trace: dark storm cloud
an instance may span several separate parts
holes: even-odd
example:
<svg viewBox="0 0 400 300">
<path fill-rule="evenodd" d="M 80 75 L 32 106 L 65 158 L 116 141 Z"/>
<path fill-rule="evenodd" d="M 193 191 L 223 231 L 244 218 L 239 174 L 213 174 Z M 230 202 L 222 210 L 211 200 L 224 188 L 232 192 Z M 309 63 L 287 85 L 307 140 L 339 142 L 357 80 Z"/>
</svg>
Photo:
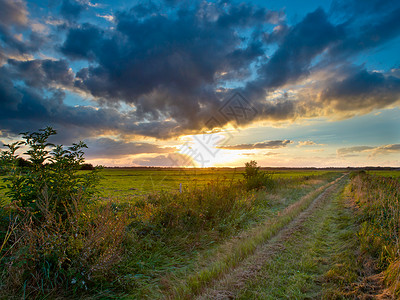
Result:
<svg viewBox="0 0 400 300">
<path fill-rule="evenodd" d="M 61 5 L 60 10 L 61 15 L 67 19 L 77 19 L 82 11 L 86 9 L 86 7 L 80 3 L 76 1 L 72 0 L 63 0 Z"/>
<path fill-rule="evenodd" d="M 330 20 L 330 16 L 320 9 L 309 14 L 299 23 L 291 27 L 284 25 L 276 31 L 283 30 L 279 37 L 274 37 L 275 31 L 264 37 L 267 42 L 278 42 L 279 47 L 267 62 L 258 69 L 259 78 L 247 84 L 245 88 L 240 90 L 258 109 L 257 119 L 266 120 L 294 120 L 299 118 L 338 113 L 363 113 L 390 105 L 400 100 L 399 87 L 399 77 L 394 76 L 396 72 L 385 74 L 368 71 L 362 66 L 355 66 L 347 62 L 348 58 L 370 48 L 376 47 L 399 35 L 398 24 L 400 19 L 395 17 L 399 15 L 398 8 L 392 8 L 388 11 L 381 10 L 379 15 L 375 14 L 369 15 L 369 21 L 359 20 L 355 17 L 341 24 L 333 25 Z M 289 99 L 286 95 L 269 102 L 264 100 L 272 91 L 295 84 L 302 80 L 313 76 L 313 72 L 323 70 L 336 75 L 329 79 L 317 78 L 318 84 L 314 86 L 313 94 L 308 90 L 304 93 L 300 90 L 297 95 Z M 358 31 L 356 25 L 362 26 Z"/>
<path fill-rule="evenodd" d="M 74 81 L 74 75 L 69 66 L 67 60 L 37 60 L 23 61 L 9 60 L 8 62 L 11 76 L 20 80 L 24 80 L 27 85 L 33 87 L 47 87 L 52 84 L 57 84 L 65 87 L 72 86 Z"/>
<path fill-rule="evenodd" d="M 378 72 L 369 72 L 365 70 L 361 70 L 351 74 L 342 81 L 330 82 L 328 87 L 322 91 L 321 98 L 323 102 L 336 109 L 339 111 L 349 111 L 378 108 L 382 108 L 394 103 L 400 99 L 400 78 L 389 75 L 385 75 Z"/>
<path fill-rule="evenodd" d="M 108 138 L 99 138 L 101 139 L 91 140 L 87 141 L 88 149 L 86 153 L 89 158 L 93 157 L 100 158 L 113 158 L 145 153 L 168 153 L 177 151 L 177 149 L 173 147 L 161 147 L 157 145 L 148 143 L 127 142 L 120 140 L 115 140 Z"/>
<path fill-rule="evenodd" d="M 221 127 L 229 122 L 242 126 L 257 121 L 280 121 L 325 115 L 362 113 L 395 104 L 399 99 L 399 78 L 397 72 L 378 73 L 349 63 L 365 50 L 377 49 L 400 34 L 400 3 L 368 1 L 360 5 L 355 2 L 335 2 L 329 12 L 319 9 L 308 14 L 297 24 L 288 24 L 282 13 L 248 4 L 241 4 L 175 1 L 175 5 L 166 9 L 162 3 L 139 4 L 130 9 L 114 13 L 114 23 L 108 28 L 86 21 L 81 24 L 77 22 L 83 10 L 90 10 L 85 2 L 66 0 L 57 8 L 67 21 L 56 33 L 65 38 L 50 50 L 59 50 L 57 60 L 37 59 L 37 51 L 48 38 L 29 31 L 22 38 L 17 35 L 19 28 L 26 29 L 29 24 L 27 7 L 20 1 L 0 0 L 0 5 L 5 8 L 0 13 L 0 61 L 5 64 L 0 73 L 0 129 L 23 130 L 23 124 L 35 128 L 42 123 L 59 125 L 80 136 L 108 131 L 164 138 L 193 133 L 210 126 L 207 121 L 216 116 L 223 103 L 233 92 L 231 86 L 244 95 L 258 113 L 246 119 L 218 118 Z M 65 104 L 63 89 L 91 96 L 100 103 L 97 108 L 86 106 L 71 107 Z M 312 92 L 294 88 L 292 94 L 272 97 L 275 91 L 304 83 L 304 79 L 315 81 Z M 13 54 L 35 54 L 36 59 L 29 61 L 8 58 Z M 132 111 L 124 111 L 116 109 L 121 102 L 126 102 Z M 325 72 L 332 75 L 320 78 L 316 74 Z M 267 51 L 272 44 L 276 49 L 271 53 Z M 74 73 L 68 66 L 74 66 Z"/>
<path fill-rule="evenodd" d="M 172 95 L 177 94 L 178 98 L 187 97 L 188 106 L 196 106 L 198 101 L 194 95 L 201 92 L 207 85 L 212 85 L 218 72 L 236 72 L 243 68 L 248 68 L 251 61 L 262 54 L 261 44 L 254 43 L 245 48 L 237 48 L 241 41 L 235 33 L 236 28 L 248 26 L 250 21 L 254 17 L 251 12 L 242 11 L 244 21 L 237 19 L 237 24 L 227 24 L 219 25 L 217 21 L 210 21 L 205 17 L 199 17 L 196 10 L 183 11 L 175 20 L 159 14 L 143 19 L 137 18 L 133 12 L 118 14 L 116 18 L 117 30 L 111 33 L 108 38 L 99 39 L 100 34 L 99 30 L 89 26 L 71 29 L 62 48 L 64 53 L 73 58 L 80 57 L 90 59 L 95 58 L 99 65 L 85 70 L 87 77 L 83 78 L 82 87 L 94 94 L 106 98 L 120 100 L 136 104 L 139 97 L 160 89 L 167 90 Z M 85 42 L 77 45 L 77 40 Z M 165 109 L 165 105 L 161 105 L 160 109 Z"/>
<path fill-rule="evenodd" d="M 235 150 L 239 150 L 260 149 L 275 149 L 285 147 L 288 145 L 293 143 L 292 141 L 288 140 L 276 140 L 272 141 L 269 141 L 251 144 L 243 144 L 227 146 L 222 146 L 218 148 L 224 149 Z"/>
<path fill-rule="evenodd" d="M 40 46 L 45 42 L 45 38 L 39 34 L 33 31 L 31 31 L 23 38 L 20 31 L 29 29 L 29 25 L 28 12 L 25 4 L 23 1 L 15 0 L 0 0 L 0 65 L 5 62 L 7 57 L 11 55 L 23 55 L 30 54 L 39 50 Z"/>
<path fill-rule="evenodd" d="M 78 27 L 69 29 L 66 39 L 61 49 L 62 53 L 66 55 L 72 59 L 84 59 L 91 60 L 95 58 L 98 47 L 102 46 L 102 36 L 103 32 L 98 28 L 90 24 L 86 23 Z"/>
<path fill-rule="evenodd" d="M 279 20 L 280 16 L 279 12 L 270 11 L 264 8 L 257 8 L 249 4 L 243 3 L 237 6 L 233 5 L 232 4 L 226 12 L 219 15 L 217 22 L 218 25 L 223 27 L 242 26 L 240 27 L 258 26 L 265 22 L 271 23 L 275 23 Z"/>
<path fill-rule="evenodd" d="M 70 142 L 72 137 L 74 137 L 73 141 L 97 134 L 107 131 L 126 134 L 133 134 L 168 138 L 172 136 L 178 126 L 176 122 L 169 121 L 137 122 L 138 118 L 134 112 L 122 112 L 115 108 L 109 107 L 96 108 L 89 106 L 69 106 L 64 103 L 65 94 L 62 90 L 54 88 L 47 90 L 46 93 L 41 89 L 18 85 L 14 85 L 11 79 L 13 77 L 4 66 L 0 70 L 0 129 L 5 129 L 15 134 L 28 130 L 35 130 L 50 125 L 57 129 L 62 128 L 63 137 Z M 38 80 L 34 82 L 34 78 L 26 76 L 26 83 L 35 84 L 42 87 L 43 79 L 41 76 L 47 77 L 55 68 L 51 64 L 47 71 L 49 73 L 38 74 Z M 42 67 L 40 63 L 40 73 Z"/>
<path fill-rule="evenodd" d="M 309 70 L 312 60 L 332 43 L 339 39 L 342 34 L 341 30 L 329 22 L 326 14 L 321 8 L 309 14 L 299 23 L 288 32 L 279 48 L 267 63 L 258 71 L 261 78 L 259 83 L 265 88 L 275 88 L 280 87 L 289 82 L 294 82 L 300 78 L 309 75 Z"/>
<path fill-rule="evenodd" d="M 342 59 L 347 57 L 378 46 L 398 36 L 400 32 L 400 5 L 396 5 L 398 6 L 388 11 L 385 11 L 378 15 L 375 14 L 375 18 L 370 17 L 359 22 L 355 19 L 351 20 L 347 23 L 341 25 L 340 27 L 344 34 L 337 42 L 336 44 L 329 49 L 329 56 L 334 60 Z"/>
<path fill-rule="evenodd" d="M 62 52 L 72 59 L 85 59 L 94 61 L 98 64 L 83 69 L 76 73 L 80 80 L 75 86 L 109 102 L 123 101 L 136 105 L 138 116 L 158 120 L 172 117 L 182 125 L 182 129 L 200 129 L 211 115 L 220 105 L 220 98 L 215 94 L 216 85 L 220 77 L 220 73 L 224 73 L 225 78 L 236 78 L 241 74 L 249 73 L 250 64 L 264 53 L 263 44 L 259 41 L 251 41 L 245 47 L 241 46 L 242 38 L 237 34 L 237 30 L 269 22 L 273 14 L 263 9 L 256 9 L 248 5 L 242 5 L 223 11 L 218 6 L 214 16 L 206 12 L 200 13 L 202 9 L 180 9 L 175 19 L 156 12 L 144 18 L 137 17 L 144 14 L 143 7 L 135 7 L 127 12 L 122 12 L 116 15 L 116 30 L 105 32 L 91 25 L 85 24 L 69 30 L 65 41 L 61 48 Z"/>
</svg>

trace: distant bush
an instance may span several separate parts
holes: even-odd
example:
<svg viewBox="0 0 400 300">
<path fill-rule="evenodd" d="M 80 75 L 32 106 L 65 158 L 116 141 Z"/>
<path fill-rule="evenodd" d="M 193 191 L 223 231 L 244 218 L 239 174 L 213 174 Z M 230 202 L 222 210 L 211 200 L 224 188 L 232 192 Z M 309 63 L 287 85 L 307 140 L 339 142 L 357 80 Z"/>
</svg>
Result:
<svg viewBox="0 0 400 300">
<path fill-rule="evenodd" d="M 3 201 L 1 209 L 2 215 L 0 227 L 0 298 L 9 295 L 33 298 L 51 294 L 59 296 L 86 290 L 99 284 L 103 284 L 113 279 L 116 264 L 122 259 L 122 242 L 125 237 L 126 219 L 123 214 L 116 215 L 110 205 L 100 208 L 94 205 L 95 186 L 99 179 L 97 169 L 84 174 L 77 172 L 84 162 L 83 150 L 87 146 L 81 142 L 66 148 L 60 145 L 52 145 L 47 139 L 57 132 L 48 127 L 37 132 L 22 134 L 24 140 L 7 145 L 8 149 L 0 153 L 0 164 L 6 174 L 3 179 L 6 184 L 9 203 Z M 21 159 L 17 153 L 22 145 L 29 160 Z"/>
<path fill-rule="evenodd" d="M 88 163 L 85 163 L 80 165 L 80 170 L 94 170 L 96 169 L 93 165 Z"/>
<path fill-rule="evenodd" d="M 245 173 L 243 174 L 245 181 L 245 186 L 248 190 L 265 188 L 269 190 L 274 188 L 275 187 L 275 183 L 272 177 L 272 174 L 264 171 L 261 171 L 259 166 L 257 166 L 257 162 L 255 161 L 252 161 L 245 163 Z"/>
</svg>

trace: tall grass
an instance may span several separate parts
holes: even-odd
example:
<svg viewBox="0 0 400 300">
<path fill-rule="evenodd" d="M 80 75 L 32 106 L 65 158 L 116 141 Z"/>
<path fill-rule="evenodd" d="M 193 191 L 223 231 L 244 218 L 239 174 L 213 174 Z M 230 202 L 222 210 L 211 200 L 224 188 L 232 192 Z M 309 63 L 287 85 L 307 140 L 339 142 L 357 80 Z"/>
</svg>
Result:
<svg viewBox="0 0 400 300">
<path fill-rule="evenodd" d="M 124 215 L 116 216 L 113 212 L 109 204 L 101 209 L 87 209 L 79 198 L 74 198 L 65 205 L 66 218 L 53 210 L 49 209 L 50 197 L 45 193 L 42 198 L 37 200 L 37 205 L 42 219 L 40 227 L 34 220 L 35 216 L 28 210 L 15 216 L 10 224 L 9 228 L 1 254 L 1 291 L 0 296 L 14 295 L 28 298 L 41 297 L 50 295 L 67 296 L 73 294 L 85 292 L 96 287 L 103 282 L 111 281 L 116 277 L 115 266 L 122 260 L 124 252 L 122 246 L 125 237 L 126 219 Z"/>
<path fill-rule="evenodd" d="M 396 179 L 367 174 L 363 172 L 353 175 L 351 183 L 351 195 L 354 199 L 358 207 L 358 213 L 361 224 L 359 235 L 362 247 L 376 258 L 378 259 L 379 267 L 384 270 L 385 280 L 389 288 L 396 296 L 400 296 L 400 243 L 399 239 L 400 227 L 400 182 Z"/>
<path fill-rule="evenodd" d="M 212 181 L 203 187 L 196 187 L 185 190 L 181 193 L 164 192 L 151 194 L 147 196 L 145 201 L 149 204 L 153 206 L 154 210 L 150 222 L 156 226 L 189 230 L 203 230 L 212 228 L 225 222 L 234 221 L 242 214 L 251 210 L 254 199 L 254 194 L 245 190 L 241 185 L 233 184 L 229 181 Z"/>
<path fill-rule="evenodd" d="M 59 296 L 80 296 L 86 294 L 108 293 L 119 297 L 121 292 L 131 294 L 140 298 L 162 294 L 161 288 L 171 289 L 167 273 L 186 268 L 189 263 L 194 263 L 197 253 L 242 230 L 251 222 L 257 219 L 262 211 L 271 205 L 261 193 L 271 193 L 270 189 L 263 187 L 258 194 L 249 189 L 245 182 L 235 182 L 227 180 L 210 181 L 206 186 L 186 188 L 182 193 L 174 192 L 161 192 L 140 196 L 129 202 L 88 202 L 74 196 L 64 202 L 64 212 L 62 216 L 51 208 L 51 195 L 43 194 L 35 203 L 41 219 L 40 226 L 31 220 L 35 217 L 28 211 L 20 211 L 18 219 L 8 228 L 3 228 L 5 245 L 0 245 L 1 269 L 0 296 L 16 295 L 28 297 Z M 249 242 L 236 249 L 228 265 L 251 252 L 254 247 L 253 242 Z M 280 218 L 285 223 L 302 207 L 289 212 L 285 211 Z M 299 184 L 308 180 L 286 183 L 279 181 L 287 189 L 289 185 L 300 189 Z M 273 226 L 265 233 L 261 233 L 260 241 L 277 229 Z M 17 206 L 10 210 L 24 209 Z M 274 184 L 274 189 L 279 190 L 279 186 Z"/>
</svg>

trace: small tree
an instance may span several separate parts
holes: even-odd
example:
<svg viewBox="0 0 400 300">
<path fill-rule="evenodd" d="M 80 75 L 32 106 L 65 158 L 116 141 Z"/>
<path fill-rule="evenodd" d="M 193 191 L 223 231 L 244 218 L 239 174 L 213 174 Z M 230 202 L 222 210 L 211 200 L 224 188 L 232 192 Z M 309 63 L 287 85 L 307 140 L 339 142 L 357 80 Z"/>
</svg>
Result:
<svg viewBox="0 0 400 300">
<path fill-rule="evenodd" d="M 7 145 L 4 145 L 9 149 L 0 153 L 0 161 L 3 171 L 7 173 L 3 180 L 6 184 L 7 189 L 6 194 L 14 205 L 27 209 L 35 214 L 39 212 L 38 203 L 38 199 L 43 198 L 45 196 L 51 200 L 47 209 L 59 213 L 62 218 L 65 214 L 65 204 L 73 198 L 80 198 L 88 201 L 93 193 L 95 185 L 99 178 L 96 170 L 85 174 L 77 172 L 84 162 L 83 153 L 83 149 L 88 147 L 82 142 L 78 143 L 66 148 L 61 145 L 55 145 L 47 141 L 49 137 L 56 134 L 56 131 L 50 127 L 32 133 L 26 132 L 21 134 L 23 140 Z M 28 156 L 27 163 L 20 163 L 24 160 L 16 153 L 22 146 L 27 149 L 24 154 Z"/>
<path fill-rule="evenodd" d="M 86 145 L 80 142 L 69 147 L 57 146 L 47 140 L 57 132 L 50 127 L 35 132 L 22 134 L 22 140 L 5 146 L 9 149 L 0 153 L 0 167 L 6 174 L 3 179 L 7 186 L 6 194 L 11 202 L 7 209 L 0 208 L 0 298 L 19 295 L 24 299 L 26 294 L 31 298 L 42 298 L 62 291 L 71 299 L 71 292 L 75 293 L 116 279 L 116 266 L 123 257 L 123 242 L 126 236 L 127 217 L 123 214 L 115 214 L 110 205 L 88 205 L 93 197 L 95 185 L 99 178 L 97 170 L 86 172 L 78 171 L 84 162 L 83 151 Z M 22 163 L 17 151 L 25 150 L 28 163 Z"/>
<path fill-rule="evenodd" d="M 260 167 L 258 166 L 256 161 L 252 160 L 252 161 L 245 163 L 245 172 L 243 175 L 245 179 L 245 185 L 248 190 L 265 188 L 272 189 L 274 186 L 274 182 L 272 178 L 272 174 L 266 172 L 260 171 Z"/>
<path fill-rule="evenodd" d="M 246 180 L 250 179 L 251 178 L 256 177 L 259 173 L 259 168 L 256 161 L 252 160 L 252 161 L 245 163 L 245 173 L 243 174 Z"/>
</svg>

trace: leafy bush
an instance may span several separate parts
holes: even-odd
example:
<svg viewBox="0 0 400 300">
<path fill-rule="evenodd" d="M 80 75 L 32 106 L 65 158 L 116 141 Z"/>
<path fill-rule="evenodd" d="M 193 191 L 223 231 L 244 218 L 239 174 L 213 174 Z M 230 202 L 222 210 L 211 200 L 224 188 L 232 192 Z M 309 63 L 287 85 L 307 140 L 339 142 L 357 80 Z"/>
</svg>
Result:
<svg viewBox="0 0 400 300">
<path fill-rule="evenodd" d="M 124 214 L 115 214 L 110 204 L 103 207 L 93 205 L 95 186 L 99 179 L 97 170 L 84 173 L 78 171 L 84 161 L 83 150 L 87 146 L 81 142 L 66 148 L 60 145 L 54 145 L 48 142 L 48 138 L 57 132 L 49 127 L 37 132 L 23 134 L 23 140 L 7 146 L 9 150 L 1 152 L 0 160 L 2 168 L 6 173 L 4 180 L 7 188 L 6 193 L 10 202 L 1 208 L 3 217 L 0 255 L 0 266 L 2 271 L 0 279 L 0 297 L 10 294 L 15 295 L 19 294 L 31 297 L 53 293 L 75 293 L 112 280 L 116 271 L 114 267 L 122 258 L 123 251 L 122 244 L 125 238 L 126 218 Z M 27 163 L 23 163 L 17 152 L 22 147 L 26 150 L 24 154 L 28 157 Z"/>
<path fill-rule="evenodd" d="M 85 163 L 80 166 L 80 170 L 95 170 L 95 167 L 91 164 Z"/>
<path fill-rule="evenodd" d="M 257 162 L 255 161 L 252 161 L 245 163 L 245 172 L 243 175 L 245 179 L 245 185 L 247 189 L 248 190 L 257 189 L 257 190 L 262 188 L 273 189 L 275 185 L 275 183 L 273 179 L 272 180 L 272 175 L 273 174 L 262 171 L 260 171 L 260 167 L 257 166 Z"/>
<path fill-rule="evenodd" d="M 79 195 L 82 201 L 88 201 L 94 192 L 94 188 L 99 179 L 96 170 L 89 173 L 84 174 L 76 172 L 84 161 L 83 154 L 83 149 L 88 147 L 82 142 L 78 143 L 66 148 L 61 145 L 55 145 L 48 142 L 48 138 L 57 132 L 50 127 L 31 133 L 27 132 L 23 134 L 23 141 L 16 142 L 10 145 L 5 145 L 9 150 L 1 152 L 0 160 L 7 173 L 4 179 L 7 189 L 6 194 L 14 204 L 22 208 L 28 208 L 34 213 L 38 213 L 37 200 L 45 193 L 49 195 L 51 200 L 49 204 L 49 209 L 60 214 L 65 218 L 65 202 Z M 21 158 L 16 152 L 22 146 L 28 149 L 24 154 L 28 156 L 27 163 L 21 163 Z"/>
</svg>

